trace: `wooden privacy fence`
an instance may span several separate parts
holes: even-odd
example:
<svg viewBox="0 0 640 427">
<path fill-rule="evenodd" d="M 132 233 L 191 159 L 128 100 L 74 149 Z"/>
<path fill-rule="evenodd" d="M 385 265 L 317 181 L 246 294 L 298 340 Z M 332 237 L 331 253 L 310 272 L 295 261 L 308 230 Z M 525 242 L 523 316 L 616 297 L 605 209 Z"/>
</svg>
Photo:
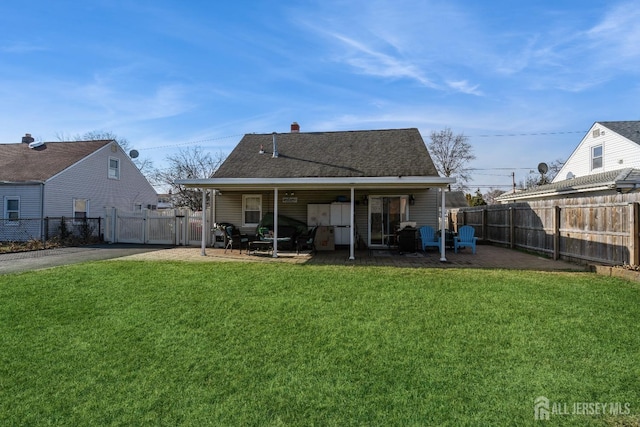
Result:
<svg viewBox="0 0 640 427">
<path fill-rule="evenodd" d="M 595 262 L 609 264 L 640 264 L 639 220 L 640 204 L 636 201 L 611 201 L 614 197 L 603 196 L 591 198 L 573 199 L 563 201 L 555 200 L 464 208 L 449 211 L 450 226 L 456 230 L 463 225 L 470 225 L 475 228 L 477 236 L 484 241 L 545 254 L 556 260 L 560 259 L 579 262 Z"/>
</svg>

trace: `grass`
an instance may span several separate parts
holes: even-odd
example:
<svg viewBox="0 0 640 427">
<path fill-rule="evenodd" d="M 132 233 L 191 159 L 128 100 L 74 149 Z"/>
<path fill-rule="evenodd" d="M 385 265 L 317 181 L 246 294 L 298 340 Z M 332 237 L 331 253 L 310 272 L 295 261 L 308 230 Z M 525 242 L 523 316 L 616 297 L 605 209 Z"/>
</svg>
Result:
<svg viewBox="0 0 640 427">
<path fill-rule="evenodd" d="M 640 330 L 640 293 L 637 284 L 586 273 L 554 273 L 459 269 L 417 269 L 259 264 L 106 261 L 0 277 L 0 425 L 382 425 L 537 425 L 533 412 L 534 398 L 544 395 L 553 402 L 629 402 L 630 416 L 552 415 L 551 425 L 632 425 L 640 420 Z"/>
</svg>

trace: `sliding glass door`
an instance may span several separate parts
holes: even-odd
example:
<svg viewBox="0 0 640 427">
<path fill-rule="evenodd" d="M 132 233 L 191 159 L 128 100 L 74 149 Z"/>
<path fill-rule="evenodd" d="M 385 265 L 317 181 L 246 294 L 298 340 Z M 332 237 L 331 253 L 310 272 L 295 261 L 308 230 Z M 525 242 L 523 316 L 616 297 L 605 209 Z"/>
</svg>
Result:
<svg viewBox="0 0 640 427">
<path fill-rule="evenodd" d="M 369 196 L 369 222 L 370 226 L 369 235 L 369 245 L 384 245 L 395 244 L 395 234 L 399 227 L 400 223 L 408 220 L 408 196 Z"/>
</svg>

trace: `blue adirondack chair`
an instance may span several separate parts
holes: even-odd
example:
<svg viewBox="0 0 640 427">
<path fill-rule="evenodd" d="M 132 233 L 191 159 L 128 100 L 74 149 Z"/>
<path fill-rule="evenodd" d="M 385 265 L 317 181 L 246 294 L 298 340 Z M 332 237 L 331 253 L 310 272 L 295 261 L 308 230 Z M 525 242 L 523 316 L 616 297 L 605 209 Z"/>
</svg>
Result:
<svg viewBox="0 0 640 427">
<path fill-rule="evenodd" d="M 422 226 L 419 230 L 421 239 L 422 249 L 424 252 L 427 247 L 436 247 L 436 248 L 440 246 L 439 242 L 439 238 L 436 238 L 435 233 L 433 228 L 429 226 Z"/>
<path fill-rule="evenodd" d="M 475 254 L 476 252 L 476 247 L 477 237 L 474 237 L 475 229 L 471 226 L 466 225 L 459 228 L 458 234 L 454 239 L 454 252 L 457 253 L 459 248 L 472 247 L 472 253 Z"/>
</svg>

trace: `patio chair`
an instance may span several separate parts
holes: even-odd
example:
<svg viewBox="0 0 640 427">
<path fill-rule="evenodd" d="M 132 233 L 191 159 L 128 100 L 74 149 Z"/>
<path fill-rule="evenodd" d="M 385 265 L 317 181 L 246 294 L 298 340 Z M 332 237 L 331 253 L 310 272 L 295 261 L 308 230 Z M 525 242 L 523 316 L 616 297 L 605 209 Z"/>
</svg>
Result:
<svg viewBox="0 0 640 427">
<path fill-rule="evenodd" d="M 229 225 L 224 228 L 226 241 L 224 253 L 226 253 L 229 248 L 232 252 L 235 245 L 235 247 L 239 248 L 241 255 L 243 244 L 247 250 L 248 248 L 249 237 L 245 235 L 241 235 L 239 231 L 233 225 Z"/>
<path fill-rule="evenodd" d="M 425 251 L 427 247 L 434 247 L 438 248 L 440 245 L 439 240 L 439 236 L 435 236 L 435 232 L 433 228 L 429 226 L 423 226 L 419 229 L 421 241 L 422 251 Z"/>
<path fill-rule="evenodd" d="M 454 252 L 457 253 L 459 248 L 472 247 L 472 253 L 475 254 L 476 252 L 476 245 L 477 237 L 474 237 L 475 229 L 471 226 L 466 225 L 459 228 L 458 235 L 454 237 Z"/>
<path fill-rule="evenodd" d="M 318 227 L 317 226 L 310 230 L 308 234 L 301 236 L 297 237 L 297 254 L 299 254 L 301 249 L 307 248 L 311 250 L 311 253 L 315 253 L 316 249 L 315 248 L 315 243 L 314 243 L 316 232 Z"/>
</svg>

